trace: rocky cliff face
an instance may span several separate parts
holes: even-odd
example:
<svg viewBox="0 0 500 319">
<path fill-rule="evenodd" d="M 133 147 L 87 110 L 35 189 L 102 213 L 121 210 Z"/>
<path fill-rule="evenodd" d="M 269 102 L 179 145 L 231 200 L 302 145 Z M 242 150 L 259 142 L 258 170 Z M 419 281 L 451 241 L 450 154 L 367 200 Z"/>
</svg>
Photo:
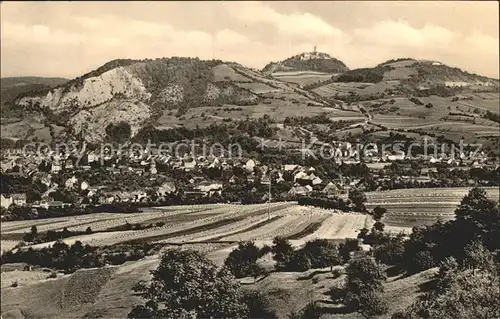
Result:
<svg viewBox="0 0 500 319">
<path fill-rule="evenodd" d="M 222 76 L 223 81 L 216 81 L 217 78 L 221 78 L 220 71 L 230 69 L 235 74 L 233 69 L 220 61 L 201 61 L 197 59 L 179 58 L 139 61 L 123 60 L 127 63 L 111 63 L 63 85 L 46 91 L 23 96 L 14 101 L 15 107 L 43 112 L 49 121 L 66 127 L 71 134 L 81 136 L 90 142 L 97 142 L 105 138 L 107 126 L 112 123 L 124 122 L 129 123 L 133 136 L 146 124 L 152 122 L 164 109 L 176 109 L 180 112 L 192 107 L 228 104 L 245 105 L 257 103 L 259 97 L 250 91 L 237 86 L 231 77 Z"/>
</svg>

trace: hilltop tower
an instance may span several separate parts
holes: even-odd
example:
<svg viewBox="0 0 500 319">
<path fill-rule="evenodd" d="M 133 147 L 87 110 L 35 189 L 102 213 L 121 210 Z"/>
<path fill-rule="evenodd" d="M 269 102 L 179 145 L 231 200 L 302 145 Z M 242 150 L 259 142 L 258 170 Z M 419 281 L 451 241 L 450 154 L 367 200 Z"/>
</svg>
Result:
<svg viewBox="0 0 500 319">
<path fill-rule="evenodd" d="M 313 52 L 315 55 L 317 52 L 317 47 L 318 46 L 314 45 Z"/>
</svg>

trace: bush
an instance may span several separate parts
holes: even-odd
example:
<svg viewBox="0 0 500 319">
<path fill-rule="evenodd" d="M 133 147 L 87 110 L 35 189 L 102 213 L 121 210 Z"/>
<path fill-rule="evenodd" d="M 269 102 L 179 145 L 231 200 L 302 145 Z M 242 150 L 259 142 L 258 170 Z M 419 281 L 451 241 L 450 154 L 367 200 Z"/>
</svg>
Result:
<svg viewBox="0 0 500 319">
<path fill-rule="evenodd" d="M 57 272 L 54 271 L 53 270 L 47 278 L 57 278 Z"/>
<path fill-rule="evenodd" d="M 424 105 L 423 102 L 422 102 L 418 99 L 414 97 L 413 97 L 409 99 L 410 101 L 417 105 Z"/>
<path fill-rule="evenodd" d="M 339 277 L 344 273 L 342 269 L 333 269 L 332 271 L 332 275 L 334 279 L 338 278 Z"/>
</svg>

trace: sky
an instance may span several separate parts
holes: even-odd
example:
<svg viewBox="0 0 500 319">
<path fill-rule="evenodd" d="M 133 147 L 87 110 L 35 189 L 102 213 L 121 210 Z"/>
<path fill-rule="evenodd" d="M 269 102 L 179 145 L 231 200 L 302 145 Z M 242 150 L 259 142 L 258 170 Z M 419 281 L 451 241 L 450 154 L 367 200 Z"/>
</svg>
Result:
<svg viewBox="0 0 500 319">
<path fill-rule="evenodd" d="M 186 56 L 237 62 L 249 67 L 262 69 L 269 62 L 282 60 L 298 53 L 313 51 L 313 46 L 343 61 L 350 68 L 370 67 L 392 58 L 405 57 L 434 60 L 487 76 L 499 78 L 499 3 L 495 1 L 439 1 L 434 2 L 402 1 L 335 2 L 331 1 L 249 2 L 157 2 L 4 2 L 0 3 L 1 17 L 1 76 L 55 76 L 72 78 L 88 72 L 113 59 L 122 58 L 138 59 L 177 56 Z"/>
</svg>

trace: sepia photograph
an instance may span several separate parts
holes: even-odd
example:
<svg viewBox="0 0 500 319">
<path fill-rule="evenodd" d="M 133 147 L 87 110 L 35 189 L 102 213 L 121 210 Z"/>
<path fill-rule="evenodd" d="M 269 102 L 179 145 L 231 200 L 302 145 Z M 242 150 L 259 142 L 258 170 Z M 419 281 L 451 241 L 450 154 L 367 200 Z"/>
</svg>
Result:
<svg viewBox="0 0 500 319">
<path fill-rule="evenodd" d="M 156 319 L 500 319 L 500 6 L 498 1 L 1 1 L 0 6 L 0 260 L 1 280 L 0 319 L 91 319 L 95 318 Z"/>
</svg>

